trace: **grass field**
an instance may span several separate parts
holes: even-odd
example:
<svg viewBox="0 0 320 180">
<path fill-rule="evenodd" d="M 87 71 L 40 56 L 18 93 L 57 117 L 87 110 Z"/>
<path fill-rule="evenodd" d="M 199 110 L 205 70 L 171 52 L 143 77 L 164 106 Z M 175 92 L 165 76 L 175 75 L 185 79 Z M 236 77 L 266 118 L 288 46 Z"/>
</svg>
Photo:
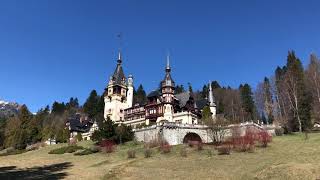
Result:
<svg viewBox="0 0 320 180">
<path fill-rule="evenodd" d="M 0 178 L 17 176 L 22 177 L 44 177 L 74 179 L 245 179 L 320 179 L 320 134 L 310 134 L 308 140 L 304 140 L 304 135 L 300 134 L 279 137 L 275 137 L 269 147 L 265 148 L 258 148 L 252 153 L 242 153 L 234 152 L 230 155 L 217 155 L 217 153 L 211 146 L 205 146 L 204 150 L 200 151 L 190 148 L 187 149 L 187 157 L 181 157 L 180 152 L 181 146 L 175 146 L 170 154 L 160 154 L 157 149 L 153 149 L 153 154 L 151 158 L 144 158 L 143 150 L 143 146 L 130 143 L 118 147 L 116 152 L 109 154 L 98 153 L 84 156 L 75 156 L 71 154 L 56 155 L 47 153 L 51 150 L 66 145 L 61 144 L 43 148 L 38 150 L 16 155 L 0 157 Z M 135 159 L 127 159 L 127 149 L 136 149 L 137 153 Z M 92 145 L 92 141 L 78 143 L 84 147 Z"/>
</svg>

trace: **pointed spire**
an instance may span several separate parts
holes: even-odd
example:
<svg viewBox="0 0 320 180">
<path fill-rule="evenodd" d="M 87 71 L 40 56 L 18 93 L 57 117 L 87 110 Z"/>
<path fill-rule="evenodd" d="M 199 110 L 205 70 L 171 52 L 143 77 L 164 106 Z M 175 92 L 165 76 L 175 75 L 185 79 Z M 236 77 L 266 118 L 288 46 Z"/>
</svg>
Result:
<svg viewBox="0 0 320 180">
<path fill-rule="evenodd" d="M 121 64 L 122 62 L 121 51 L 119 49 L 118 56 L 118 61 L 117 59 L 118 64 Z"/>
<path fill-rule="evenodd" d="M 168 53 L 167 58 L 167 62 L 166 66 L 165 71 L 166 72 L 164 80 L 162 82 L 162 87 L 167 86 L 173 86 L 174 88 L 174 81 L 172 80 L 170 72 L 171 72 L 170 63 L 170 58 Z"/>
<path fill-rule="evenodd" d="M 209 103 L 210 106 L 215 106 L 214 98 L 211 84 L 211 81 L 209 81 L 209 101 L 210 105 Z"/>
<path fill-rule="evenodd" d="M 166 72 L 170 72 L 171 68 L 170 67 L 170 56 L 168 52 L 167 57 L 167 61 L 166 68 Z"/>
<path fill-rule="evenodd" d="M 123 71 L 122 66 L 122 61 L 121 52 L 119 49 L 118 56 L 117 65 L 115 70 L 110 80 L 111 83 L 111 80 L 113 84 L 116 85 L 125 85 L 125 82 L 126 78 Z"/>
</svg>

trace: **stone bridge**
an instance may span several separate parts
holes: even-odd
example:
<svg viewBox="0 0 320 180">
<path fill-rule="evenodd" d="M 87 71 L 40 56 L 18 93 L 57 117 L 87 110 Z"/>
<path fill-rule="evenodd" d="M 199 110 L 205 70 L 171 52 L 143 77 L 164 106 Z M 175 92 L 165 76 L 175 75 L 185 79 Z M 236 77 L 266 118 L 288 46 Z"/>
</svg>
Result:
<svg viewBox="0 0 320 180">
<path fill-rule="evenodd" d="M 135 129 L 135 136 L 138 141 L 149 142 L 160 137 L 164 138 L 169 144 L 174 145 L 181 144 L 188 139 L 191 140 L 200 140 L 204 143 L 208 143 L 213 141 L 208 137 L 208 127 L 203 125 L 194 125 L 166 123 L 162 125 L 155 125 L 148 127 L 140 129 Z"/>
<path fill-rule="evenodd" d="M 144 142 L 149 142 L 155 139 L 159 139 L 160 137 L 166 140 L 169 144 L 173 145 L 182 144 L 191 140 L 195 140 L 200 141 L 204 143 L 208 143 L 213 142 L 210 128 L 208 126 L 204 125 L 181 124 L 169 123 L 165 123 L 161 125 L 155 125 L 139 129 L 134 129 L 136 140 Z M 240 126 L 243 133 L 245 132 L 246 127 L 253 127 L 259 129 L 264 129 L 263 127 L 258 125 L 254 123 L 243 123 L 236 125 L 231 125 L 226 128 L 226 136 L 230 136 L 230 129 L 234 126 Z"/>
</svg>

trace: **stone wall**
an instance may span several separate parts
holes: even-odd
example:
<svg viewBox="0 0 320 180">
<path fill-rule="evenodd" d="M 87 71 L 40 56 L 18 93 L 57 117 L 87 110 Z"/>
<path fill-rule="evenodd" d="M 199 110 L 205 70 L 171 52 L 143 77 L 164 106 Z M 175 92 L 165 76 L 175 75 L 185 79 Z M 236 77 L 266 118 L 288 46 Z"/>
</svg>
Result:
<svg viewBox="0 0 320 180">
<path fill-rule="evenodd" d="M 149 142 L 153 140 L 153 139 L 157 139 L 158 137 L 159 131 L 156 125 L 155 125 L 148 127 L 139 129 L 135 129 L 134 131 L 135 133 L 135 137 L 137 141 L 145 142 Z"/>
<path fill-rule="evenodd" d="M 213 142 L 211 134 L 211 130 L 205 125 L 199 125 L 181 124 L 169 123 L 165 123 L 161 125 L 155 125 L 147 127 L 140 129 L 135 129 L 135 134 L 136 140 L 143 142 L 149 142 L 155 139 L 162 138 L 166 140 L 169 144 L 173 145 L 182 144 L 185 137 L 188 133 L 194 133 L 198 135 L 201 139 L 203 143 L 209 143 Z M 267 130 L 270 134 L 274 135 L 274 128 L 270 127 L 266 127 L 260 126 L 254 123 L 243 123 L 241 124 L 228 126 L 225 130 L 225 136 L 230 138 L 231 134 L 231 129 L 236 126 L 240 127 L 240 131 L 241 135 L 244 135 L 246 128 L 251 127 L 249 128 L 254 128 L 258 130 L 263 130 L 263 129 Z"/>
<path fill-rule="evenodd" d="M 166 140 L 169 144 L 173 145 L 182 144 L 183 142 L 184 137 L 189 133 L 194 133 L 199 135 L 204 143 L 208 143 L 213 141 L 208 137 L 207 129 L 208 131 L 207 126 L 201 125 L 186 125 L 167 123 L 168 124 L 160 125 L 155 125 L 148 127 L 134 130 L 135 132 L 135 136 L 136 140 L 144 142 L 150 142 L 150 141 L 161 137 Z"/>
</svg>

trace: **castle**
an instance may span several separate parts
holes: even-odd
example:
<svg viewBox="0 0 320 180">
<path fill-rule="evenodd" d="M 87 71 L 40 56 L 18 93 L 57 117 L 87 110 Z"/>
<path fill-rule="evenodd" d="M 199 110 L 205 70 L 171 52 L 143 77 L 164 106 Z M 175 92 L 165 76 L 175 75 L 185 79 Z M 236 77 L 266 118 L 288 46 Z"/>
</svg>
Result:
<svg viewBox="0 0 320 180">
<path fill-rule="evenodd" d="M 167 63 L 165 69 L 165 74 L 164 78 L 161 82 L 161 86 L 159 90 L 152 91 L 147 96 L 147 104 L 133 104 L 134 89 L 133 84 L 133 76 L 129 75 L 126 79 L 122 66 L 122 60 L 121 53 L 119 52 L 116 69 L 110 78 L 104 95 L 105 108 L 104 109 L 104 117 L 105 119 L 109 118 L 116 123 L 129 125 L 135 128 L 145 125 L 149 126 L 151 125 L 162 124 L 166 122 L 178 124 L 185 124 L 194 125 L 198 124 L 201 117 L 202 110 L 205 106 L 209 106 L 214 119 L 216 115 L 216 106 L 211 86 L 209 84 L 209 91 L 208 98 L 197 100 L 194 99 L 192 92 L 184 92 L 179 94 L 175 94 L 175 83 L 171 75 L 170 59 L 167 56 Z"/>
<path fill-rule="evenodd" d="M 169 144 L 174 145 L 196 140 L 205 143 L 210 143 L 214 141 L 212 129 L 201 122 L 202 112 L 205 107 L 209 107 L 213 118 L 216 119 L 216 105 L 210 82 L 209 87 L 208 98 L 196 99 L 192 92 L 175 93 L 175 83 L 171 75 L 170 59 L 167 56 L 167 63 L 165 69 L 165 75 L 163 79 L 160 83 L 159 89 L 151 92 L 147 95 L 147 102 L 143 104 L 134 103 L 134 95 L 133 76 L 129 75 L 126 79 L 122 66 L 122 60 L 121 53 L 119 53 L 116 69 L 110 78 L 104 94 L 104 116 L 105 120 L 110 119 L 116 124 L 124 124 L 133 128 L 136 140 L 146 142 L 151 141 L 160 137 L 166 140 Z M 78 115 L 78 116 L 68 119 L 67 124 L 70 131 L 70 139 L 75 138 L 79 132 L 85 140 L 90 140 L 93 132 L 99 128 L 97 122 Z M 264 128 L 254 123 L 240 123 L 243 133 L 247 127 L 252 127 L 260 130 Z M 225 131 L 230 134 L 230 128 L 234 125 L 229 125 Z"/>
</svg>

